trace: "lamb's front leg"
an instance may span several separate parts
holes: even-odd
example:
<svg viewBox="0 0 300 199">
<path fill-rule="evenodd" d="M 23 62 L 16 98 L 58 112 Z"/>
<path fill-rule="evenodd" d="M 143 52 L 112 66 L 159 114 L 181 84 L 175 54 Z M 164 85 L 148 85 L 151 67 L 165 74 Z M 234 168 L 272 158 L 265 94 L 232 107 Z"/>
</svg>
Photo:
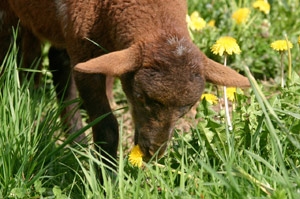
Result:
<svg viewBox="0 0 300 199">
<path fill-rule="evenodd" d="M 102 161 L 110 166 L 112 165 L 108 163 L 117 157 L 118 137 L 119 137 L 118 130 L 118 123 L 115 117 L 111 112 L 111 109 L 106 94 L 106 77 L 103 75 L 87 74 L 74 71 L 74 75 L 78 90 L 89 116 L 89 121 L 93 121 L 100 116 L 109 113 L 105 118 L 95 125 L 93 127 L 93 137 L 96 148 L 100 153 L 103 158 Z M 110 161 L 104 161 L 106 157 Z"/>
<path fill-rule="evenodd" d="M 61 113 L 61 118 L 64 125 L 64 129 L 68 135 L 76 132 L 82 128 L 82 120 L 79 109 L 79 103 L 69 103 L 78 97 L 75 83 L 70 65 L 70 59 L 65 49 L 59 49 L 51 47 L 48 54 L 49 60 L 49 67 L 52 72 L 53 76 L 53 82 L 56 90 L 57 96 L 59 103 L 68 103 L 70 104 L 65 106 Z M 85 144 L 87 141 L 85 136 L 86 135 L 82 134 L 74 140 L 79 143 Z"/>
</svg>

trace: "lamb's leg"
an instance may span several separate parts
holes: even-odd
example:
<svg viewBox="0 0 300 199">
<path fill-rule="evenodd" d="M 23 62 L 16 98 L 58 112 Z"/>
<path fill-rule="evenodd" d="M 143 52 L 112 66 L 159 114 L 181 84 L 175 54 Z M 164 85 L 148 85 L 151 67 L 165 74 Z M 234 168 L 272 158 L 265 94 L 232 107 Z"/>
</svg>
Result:
<svg viewBox="0 0 300 199">
<path fill-rule="evenodd" d="M 114 81 L 114 77 L 108 76 L 106 78 L 106 94 L 111 106 L 114 107 L 115 107 L 115 104 L 113 96 L 113 89 Z"/>
<path fill-rule="evenodd" d="M 110 161 L 114 161 L 117 156 L 118 138 L 118 123 L 116 119 L 112 113 L 106 94 L 106 79 L 104 75 L 87 74 L 74 71 L 74 75 L 79 92 L 82 99 L 83 99 L 84 105 L 88 113 L 90 121 L 94 120 L 102 115 L 109 113 L 105 118 L 95 125 L 93 127 L 93 137 L 95 145 L 97 149 L 100 153 L 102 157 L 102 161 L 109 166 L 113 167 Z"/>
<path fill-rule="evenodd" d="M 53 79 L 54 85 L 56 89 L 58 101 L 63 102 L 69 103 L 71 100 L 75 100 L 77 97 L 77 91 L 74 79 L 71 70 L 70 64 L 70 60 L 66 50 L 58 49 L 51 47 L 48 54 L 49 60 L 49 67 L 53 75 Z M 77 102 L 73 102 L 62 110 L 61 117 L 64 123 L 65 130 L 69 133 L 73 133 L 77 131 L 82 128 L 82 119 L 79 110 L 79 105 Z M 81 134 L 75 141 L 79 143 L 86 143 L 86 139 L 84 134 Z"/>
<path fill-rule="evenodd" d="M 39 39 L 35 37 L 32 33 L 25 28 L 21 26 L 21 35 L 22 49 L 21 53 L 22 57 L 22 67 L 26 69 L 30 69 L 31 68 L 36 67 L 36 69 L 41 70 L 42 68 L 42 64 L 38 62 L 40 58 L 42 53 L 41 52 L 41 43 Z M 21 75 L 24 76 L 28 79 L 30 79 L 33 75 L 35 87 L 39 86 L 40 81 L 41 77 L 41 73 L 33 73 L 31 76 L 31 72 L 25 72 Z"/>
<path fill-rule="evenodd" d="M 0 8 L 1 12 L 0 17 L 0 45 L 1 43 L 0 50 L 0 65 L 2 65 L 2 63 L 4 60 L 4 59 L 8 52 L 9 48 L 13 41 L 13 30 L 16 29 L 18 20 L 17 18 L 10 8 L 8 4 L 8 1 L 0 1 Z M 0 70 L 0 74 L 1 76 L 1 72 Z"/>
<path fill-rule="evenodd" d="M 8 52 L 10 44 L 12 43 L 12 40 L 11 33 L 6 30 L 1 30 L 0 33 L 0 41 L 1 45 L 0 50 L 0 65 L 2 65 L 2 63 L 4 60 L 4 59 Z"/>
<path fill-rule="evenodd" d="M 22 64 L 20 67 L 20 74 L 19 72 L 21 83 L 26 79 L 34 78 L 34 83 L 36 87 L 38 86 L 40 81 L 41 73 L 34 73 L 26 71 L 26 69 L 31 69 L 36 66 L 36 69 L 41 69 L 42 64 L 38 62 L 41 55 L 41 44 L 39 40 L 29 31 L 25 28 L 21 26 L 17 27 L 19 25 L 11 24 L 6 24 L 0 32 L 0 41 L 1 45 L 0 52 L 0 64 L 2 64 L 4 58 L 8 52 L 9 48 L 13 43 L 14 38 L 13 35 L 13 29 L 18 30 L 16 41 L 15 41 L 20 50 L 18 52 L 18 64 L 22 59 Z M 36 64 L 40 64 L 37 67 Z M 1 19 L 0 22 L 1 24 Z"/>
</svg>

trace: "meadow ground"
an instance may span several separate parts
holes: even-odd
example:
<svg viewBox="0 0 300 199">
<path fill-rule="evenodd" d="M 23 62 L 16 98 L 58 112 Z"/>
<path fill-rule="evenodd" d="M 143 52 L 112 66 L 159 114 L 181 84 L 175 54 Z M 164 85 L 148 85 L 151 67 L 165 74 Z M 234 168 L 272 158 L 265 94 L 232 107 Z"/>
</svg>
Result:
<svg viewBox="0 0 300 199">
<path fill-rule="evenodd" d="M 226 116 L 223 88 L 207 84 L 204 98 L 194 107 L 192 112 L 178 123 L 164 158 L 146 163 L 140 168 L 132 166 L 128 160 L 128 153 L 133 146 L 132 141 L 133 134 L 127 104 L 119 82 L 115 81 L 114 92 L 116 109 L 123 108 L 115 111 L 120 123 L 120 136 L 119 157 L 117 161 L 117 171 L 105 171 L 105 166 L 97 158 L 97 153 L 90 144 L 86 147 L 70 145 L 74 137 L 64 138 L 59 117 L 59 113 L 64 105 L 57 105 L 51 78 L 51 73 L 45 69 L 41 71 L 33 70 L 29 71 L 43 74 L 42 86 L 34 88 L 33 78 L 20 83 L 18 75 L 17 46 L 13 45 L 1 67 L 2 73 L 0 80 L 0 198 L 115 198 L 127 199 L 132 198 L 229 198 L 249 198 L 296 199 L 300 198 L 300 63 L 300 13 L 297 9 L 300 5 L 298 0 L 261 1 L 189 0 L 188 14 L 187 19 L 191 36 L 200 49 L 208 56 L 223 64 L 226 58 L 226 67 L 232 67 L 248 77 L 251 83 L 251 89 L 228 89 L 227 96 L 229 104 L 232 131 Z M 95 165 L 101 168 L 105 177 L 103 185 L 98 184 Z M 225 35 L 235 39 L 236 43 L 228 42 L 221 42 Z M 43 58 L 43 63 L 47 67 L 47 59 Z M 92 125 L 87 125 L 78 135 Z M 87 117 L 83 109 L 82 114 Z"/>
</svg>

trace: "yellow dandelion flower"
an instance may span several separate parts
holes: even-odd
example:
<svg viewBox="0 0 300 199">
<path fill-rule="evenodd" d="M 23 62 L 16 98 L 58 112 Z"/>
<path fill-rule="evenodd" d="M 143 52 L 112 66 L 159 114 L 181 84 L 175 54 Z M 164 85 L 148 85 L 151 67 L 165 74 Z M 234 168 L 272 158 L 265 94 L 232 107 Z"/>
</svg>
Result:
<svg viewBox="0 0 300 199">
<path fill-rule="evenodd" d="M 227 97 L 230 101 L 234 101 L 235 99 L 235 93 L 237 92 L 237 88 L 235 87 L 229 87 L 227 88 L 226 89 L 226 93 Z"/>
<path fill-rule="evenodd" d="M 207 101 L 212 104 L 217 104 L 218 102 L 218 97 L 212 94 L 202 94 L 201 99 L 202 101 L 205 97 L 206 101 Z"/>
<path fill-rule="evenodd" d="M 135 145 L 131 151 L 129 155 L 129 161 L 133 166 L 140 167 L 142 166 L 143 159 L 142 156 L 143 158 L 143 153 L 140 148 L 139 145 Z"/>
<path fill-rule="evenodd" d="M 278 40 L 273 42 L 272 41 L 271 46 L 272 48 L 277 51 L 281 51 L 280 52 L 288 50 L 288 47 L 290 50 L 293 46 L 293 45 L 289 40 L 288 42 L 285 40 Z"/>
<path fill-rule="evenodd" d="M 252 5 L 253 7 L 260 10 L 260 11 L 266 13 L 264 14 L 269 14 L 270 10 L 270 5 L 267 1 L 263 0 L 259 0 L 255 1 Z"/>
<path fill-rule="evenodd" d="M 250 15 L 250 9 L 246 8 L 239 8 L 239 9 L 234 12 L 233 11 L 232 17 L 235 21 L 237 24 L 241 24 L 246 22 L 248 19 Z"/>
<path fill-rule="evenodd" d="M 195 30 L 198 31 L 202 30 L 206 25 L 206 21 L 202 18 L 200 17 L 199 13 L 200 12 L 194 11 L 188 19 L 188 24 L 191 29 L 195 31 Z"/>
<path fill-rule="evenodd" d="M 300 46 L 300 35 L 298 38 L 298 43 Z"/>
<path fill-rule="evenodd" d="M 207 24 L 207 26 L 214 27 L 215 27 L 215 20 L 210 20 Z"/>
<path fill-rule="evenodd" d="M 241 52 L 239 46 L 234 38 L 227 36 L 226 36 L 218 39 L 215 44 L 211 47 L 211 52 L 212 50 L 213 54 L 219 54 L 221 56 L 225 53 L 231 55 L 234 53 L 236 54 L 240 54 Z"/>
</svg>

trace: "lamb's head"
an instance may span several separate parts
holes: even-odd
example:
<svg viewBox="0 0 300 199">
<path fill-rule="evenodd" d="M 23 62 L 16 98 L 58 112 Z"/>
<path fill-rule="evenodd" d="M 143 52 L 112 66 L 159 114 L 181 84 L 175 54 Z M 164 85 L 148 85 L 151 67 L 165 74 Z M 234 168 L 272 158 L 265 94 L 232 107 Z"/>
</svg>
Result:
<svg viewBox="0 0 300 199">
<path fill-rule="evenodd" d="M 161 157 L 172 134 L 174 126 L 177 120 L 190 110 L 190 109 L 199 99 L 204 88 L 205 80 L 204 76 L 200 72 L 205 60 L 202 60 L 199 56 L 199 50 L 190 42 L 183 38 L 179 39 L 175 37 L 171 37 L 164 40 L 146 43 L 143 48 L 143 58 L 141 62 L 141 67 L 135 71 L 121 76 L 123 88 L 130 103 L 133 118 L 135 126 L 135 144 L 139 144 L 144 154 L 146 160 L 156 153 Z"/>
<path fill-rule="evenodd" d="M 199 100 L 204 88 L 205 82 L 207 80 L 218 84 L 234 86 L 249 86 L 248 80 L 234 71 L 208 59 L 188 38 L 169 37 L 165 37 L 157 40 L 132 46 L 127 49 L 102 56 L 77 65 L 75 69 L 80 72 L 95 73 L 101 73 L 109 75 L 120 76 L 122 83 L 123 89 L 129 101 L 135 126 L 135 144 L 138 144 L 143 152 L 145 160 L 149 160 L 156 152 L 160 157 L 165 150 L 168 141 L 172 135 L 173 129 L 176 122 L 182 116 Z"/>
</svg>

